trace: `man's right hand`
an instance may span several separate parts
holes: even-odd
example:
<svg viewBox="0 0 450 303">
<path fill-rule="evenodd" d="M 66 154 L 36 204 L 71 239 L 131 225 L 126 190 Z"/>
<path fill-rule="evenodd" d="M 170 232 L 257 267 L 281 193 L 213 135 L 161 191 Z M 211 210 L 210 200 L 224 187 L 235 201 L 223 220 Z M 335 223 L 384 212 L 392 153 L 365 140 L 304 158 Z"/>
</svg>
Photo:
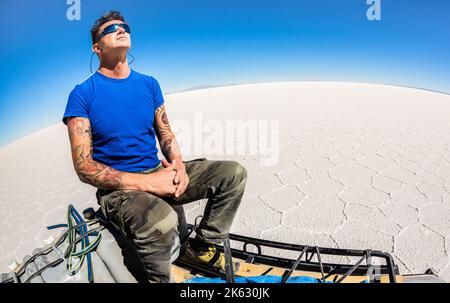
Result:
<svg viewBox="0 0 450 303">
<path fill-rule="evenodd" d="M 142 175 L 142 182 L 143 182 L 142 186 L 144 190 L 161 197 L 169 197 L 174 195 L 176 191 L 177 186 L 174 182 L 174 178 L 176 174 L 175 167 L 177 161 L 173 161 L 170 165 L 156 172 L 145 175 Z"/>
</svg>

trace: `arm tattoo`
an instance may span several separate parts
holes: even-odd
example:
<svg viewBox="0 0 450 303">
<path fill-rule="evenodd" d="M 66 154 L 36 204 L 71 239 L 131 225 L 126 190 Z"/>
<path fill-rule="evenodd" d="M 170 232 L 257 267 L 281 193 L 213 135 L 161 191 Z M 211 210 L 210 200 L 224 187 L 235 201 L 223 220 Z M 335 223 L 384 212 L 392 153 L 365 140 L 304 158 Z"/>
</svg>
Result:
<svg viewBox="0 0 450 303">
<path fill-rule="evenodd" d="M 70 119 L 68 123 L 69 136 L 71 141 L 73 161 L 75 169 L 81 181 L 103 189 L 116 189 L 120 187 L 121 176 L 123 173 L 100 163 L 94 160 L 92 156 L 93 152 L 92 141 L 92 136 L 90 126 L 87 119 L 75 117 Z"/>
<path fill-rule="evenodd" d="M 181 153 L 175 137 L 170 127 L 164 105 L 161 105 L 155 112 L 155 123 L 156 127 L 155 128 L 161 147 L 161 151 L 168 160 L 170 161 L 176 157 L 181 155 Z"/>
</svg>

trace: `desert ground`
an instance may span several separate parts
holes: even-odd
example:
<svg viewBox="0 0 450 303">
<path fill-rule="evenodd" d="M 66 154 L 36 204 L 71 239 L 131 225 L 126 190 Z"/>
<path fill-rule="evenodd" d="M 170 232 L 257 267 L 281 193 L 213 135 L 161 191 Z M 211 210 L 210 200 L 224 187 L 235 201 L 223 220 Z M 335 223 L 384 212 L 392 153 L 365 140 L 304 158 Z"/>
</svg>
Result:
<svg viewBox="0 0 450 303">
<path fill-rule="evenodd" d="M 304 81 L 298 82 L 261 83 L 210 88 L 165 95 L 167 113 L 182 146 L 185 160 L 203 157 L 214 160 L 226 159 L 237 161 L 247 168 L 248 176 L 246 191 L 232 228 L 232 232 L 255 237 L 292 243 L 345 248 L 382 250 L 392 254 L 402 274 L 421 273 L 432 267 L 445 281 L 450 282 L 450 95 L 418 89 L 376 84 Z M 97 207 L 94 188 L 80 182 L 73 168 L 66 126 L 60 122 L 0 148 L 0 272 L 7 272 L 15 259 L 19 264 L 23 257 L 44 244 L 51 235 L 56 236 L 60 231 L 47 231 L 46 226 L 64 222 L 68 204 L 74 204 L 79 211 L 87 207 Z M 198 201 L 185 206 L 189 222 L 202 213 L 206 201 Z M 237 134 L 226 131 L 225 125 L 237 121 L 246 122 L 248 132 Z M 252 125 L 258 125 L 258 141 L 251 135 Z M 230 143 L 246 148 L 227 151 Z"/>
</svg>

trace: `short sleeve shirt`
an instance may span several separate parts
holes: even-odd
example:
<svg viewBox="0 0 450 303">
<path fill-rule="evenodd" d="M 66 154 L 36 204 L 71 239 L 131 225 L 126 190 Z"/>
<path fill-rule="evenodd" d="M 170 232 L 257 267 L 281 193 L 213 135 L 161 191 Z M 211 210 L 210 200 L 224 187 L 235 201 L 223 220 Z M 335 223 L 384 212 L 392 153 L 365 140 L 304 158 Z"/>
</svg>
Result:
<svg viewBox="0 0 450 303">
<path fill-rule="evenodd" d="M 92 136 L 93 152 L 93 159 L 97 161 L 120 171 L 133 172 L 141 171 L 156 167 L 160 162 L 157 156 L 157 150 L 154 126 L 154 111 L 165 102 L 158 81 L 154 78 L 131 70 L 130 75 L 124 79 L 117 79 L 107 77 L 97 71 L 87 79 L 73 89 L 69 96 L 65 112 L 63 116 L 63 122 L 67 124 L 67 117 L 84 117 L 90 120 Z"/>
</svg>

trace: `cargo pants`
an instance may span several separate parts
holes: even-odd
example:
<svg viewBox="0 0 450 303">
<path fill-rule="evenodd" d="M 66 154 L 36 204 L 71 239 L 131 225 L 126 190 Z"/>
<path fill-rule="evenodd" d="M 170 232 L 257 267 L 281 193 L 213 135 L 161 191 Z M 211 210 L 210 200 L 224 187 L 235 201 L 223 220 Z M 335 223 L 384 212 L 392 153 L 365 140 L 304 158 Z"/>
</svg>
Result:
<svg viewBox="0 0 450 303">
<path fill-rule="evenodd" d="M 147 192 L 124 190 L 108 190 L 98 189 L 96 194 L 98 202 L 104 215 L 128 237 L 132 239 L 145 270 L 148 282 L 170 282 L 171 250 L 178 233 L 178 216 L 174 209 L 184 204 L 203 199 L 208 199 L 203 216 L 196 233 L 199 238 L 208 243 L 221 243 L 228 235 L 234 218 L 243 196 L 247 177 L 247 171 L 243 166 L 234 161 L 215 161 L 202 158 L 184 162 L 189 179 L 189 183 L 185 192 L 179 197 L 159 197 Z M 140 173 L 150 173 L 164 168 L 161 164 L 157 167 Z"/>
</svg>

